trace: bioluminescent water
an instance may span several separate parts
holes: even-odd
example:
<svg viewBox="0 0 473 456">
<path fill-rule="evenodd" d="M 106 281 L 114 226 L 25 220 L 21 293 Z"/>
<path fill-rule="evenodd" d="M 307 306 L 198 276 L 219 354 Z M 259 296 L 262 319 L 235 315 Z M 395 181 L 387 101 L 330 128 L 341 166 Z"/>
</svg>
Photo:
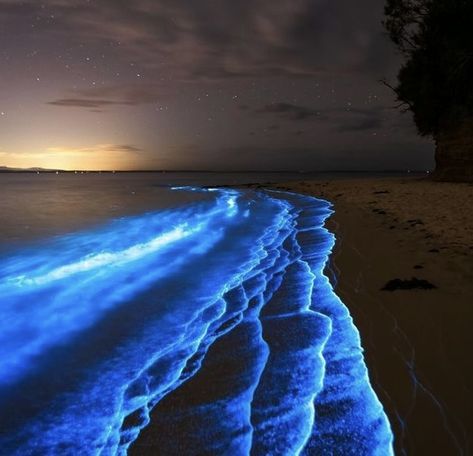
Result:
<svg viewBox="0 0 473 456">
<path fill-rule="evenodd" d="M 114 455 L 135 454 L 190 455 L 194 454 L 237 455 L 391 455 L 393 437 L 386 415 L 371 386 L 357 328 L 323 272 L 335 238 L 322 225 L 331 212 L 328 202 L 295 194 L 214 189 L 175 188 L 174 192 L 198 192 L 200 197 L 172 208 L 119 218 L 89 229 L 35 241 L 2 254 L 0 266 L 0 453 L 11 455 Z"/>
</svg>

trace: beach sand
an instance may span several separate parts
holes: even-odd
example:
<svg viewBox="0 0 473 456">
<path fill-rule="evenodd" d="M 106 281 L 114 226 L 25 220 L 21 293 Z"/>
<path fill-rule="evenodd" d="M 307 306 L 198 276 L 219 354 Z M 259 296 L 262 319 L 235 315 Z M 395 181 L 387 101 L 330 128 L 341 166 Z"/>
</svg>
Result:
<svg viewBox="0 0 473 456">
<path fill-rule="evenodd" d="M 473 185 L 441 183 L 417 178 L 362 179 L 292 182 L 271 187 L 317 196 L 333 202 L 335 212 L 326 226 L 336 235 L 337 241 L 327 272 L 332 278 L 336 291 L 349 309 L 360 332 L 372 383 L 389 416 L 395 435 L 395 454 L 424 455 L 466 455 L 473 451 L 473 328 Z M 437 287 L 432 289 L 397 289 L 393 291 L 380 290 L 392 279 L 410 280 L 414 277 Z"/>
</svg>

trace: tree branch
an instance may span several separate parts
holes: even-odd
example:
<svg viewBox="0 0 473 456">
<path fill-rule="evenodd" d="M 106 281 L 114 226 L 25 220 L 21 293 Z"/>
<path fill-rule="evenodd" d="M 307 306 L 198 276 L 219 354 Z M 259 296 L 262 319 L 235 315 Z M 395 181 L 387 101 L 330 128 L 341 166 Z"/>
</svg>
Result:
<svg viewBox="0 0 473 456">
<path fill-rule="evenodd" d="M 393 107 L 396 109 L 400 109 L 404 106 L 407 106 L 407 108 L 401 110 L 402 112 L 406 112 L 410 110 L 414 112 L 413 106 L 409 101 L 400 99 L 399 96 L 397 89 L 394 87 L 384 79 L 382 79 L 378 81 L 387 87 L 396 94 L 396 97 L 399 102 L 398 104 Z"/>
</svg>

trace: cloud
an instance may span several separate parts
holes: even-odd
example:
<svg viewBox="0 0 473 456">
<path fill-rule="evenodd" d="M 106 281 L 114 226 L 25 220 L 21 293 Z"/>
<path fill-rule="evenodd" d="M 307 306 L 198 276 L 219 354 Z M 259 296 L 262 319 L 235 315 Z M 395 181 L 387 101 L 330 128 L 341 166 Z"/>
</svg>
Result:
<svg viewBox="0 0 473 456">
<path fill-rule="evenodd" d="M 283 102 L 265 105 L 264 107 L 255 110 L 254 112 L 262 114 L 278 114 L 287 119 L 296 121 L 305 120 L 315 117 L 319 117 L 321 115 L 320 111 L 302 106 Z"/>
<path fill-rule="evenodd" d="M 349 74 L 355 72 L 383 75 L 392 64 L 392 55 L 380 22 L 383 6 L 379 0 L 366 0 L 363 8 L 351 0 L 253 0 L 225 1 L 203 0 L 196 2 L 185 0 L 150 0 L 85 2 L 61 0 L 25 1 L 0 0 L 0 9 L 5 19 L 3 25 L 13 27 L 16 18 L 30 15 L 37 25 L 31 33 L 37 34 L 38 29 L 69 46 L 81 45 L 87 48 L 106 46 L 109 53 L 122 63 L 135 62 L 156 76 L 171 75 L 173 80 L 220 79 L 265 76 L 311 77 L 323 73 Z M 47 26 L 51 15 L 55 16 L 54 27 Z"/>
<path fill-rule="evenodd" d="M 60 98 L 46 103 L 51 105 L 63 107 L 75 107 L 96 109 L 100 112 L 99 108 L 112 105 L 128 104 L 130 103 L 124 102 L 98 99 L 76 98 Z"/>
<path fill-rule="evenodd" d="M 135 153 L 140 152 L 143 150 L 133 145 L 125 144 L 98 144 L 93 146 L 79 147 L 51 147 L 47 148 L 46 152 L 50 154 L 80 154 L 115 153 Z"/>
<path fill-rule="evenodd" d="M 137 152 L 141 152 L 144 150 L 142 149 L 132 145 L 124 145 L 108 144 L 106 145 L 102 145 L 103 150 L 107 151 L 116 152 L 133 152 L 133 153 Z"/>
<path fill-rule="evenodd" d="M 96 112 L 102 112 L 103 109 L 110 106 L 134 106 L 156 102 L 159 97 L 160 88 L 153 84 L 144 84 L 142 85 L 118 85 L 71 91 L 70 94 L 75 96 L 68 96 L 46 102 L 50 105 L 62 107 L 87 108 Z"/>
<path fill-rule="evenodd" d="M 283 102 L 269 104 L 253 110 L 253 113 L 258 114 L 276 115 L 284 119 L 292 121 L 300 121 L 304 122 L 316 119 L 327 124 L 332 124 L 335 129 L 340 132 L 357 132 L 381 129 L 385 125 L 386 108 L 380 106 L 376 106 L 369 108 L 358 108 L 354 107 L 346 108 L 330 108 L 320 109 Z M 295 133 L 300 135 L 304 132 L 300 130 Z"/>
<path fill-rule="evenodd" d="M 339 126 L 338 130 L 342 132 L 360 132 L 364 131 L 377 130 L 383 127 L 384 125 L 383 119 L 374 115 L 367 115 L 360 118 L 352 119 L 345 124 Z"/>
<path fill-rule="evenodd" d="M 352 108 L 338 112 L 337 123 L 337 131 L 342 132 L 360 132 L 378 130 L 386 126 L 387 109 L 382 106 L 374 106 L 370 108 Z"/>
</svg>

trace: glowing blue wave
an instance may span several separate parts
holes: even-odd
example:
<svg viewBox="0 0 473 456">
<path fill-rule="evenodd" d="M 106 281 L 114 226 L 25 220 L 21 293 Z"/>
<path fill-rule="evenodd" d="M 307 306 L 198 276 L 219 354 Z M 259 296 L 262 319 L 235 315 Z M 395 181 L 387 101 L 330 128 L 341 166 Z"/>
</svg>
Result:
<svg viewBox="0 0 473 456">
<path fill-rule="evenodd" d="M 299 195 L 210 189 L 206 200 L 173 210 L 117 220 L 100 229 L 65 236 L 2 259 L 0 271 L 0 351 L 0 446 L 8 454 L 232 454 L 392 454 L 392 435 L 387 418 L 370 385 L 358 333 L 346 308 L 334 293 L 323 271 L 335 238 L 322 227 L 330 211 L 328 203 Z"/>
</svg>

